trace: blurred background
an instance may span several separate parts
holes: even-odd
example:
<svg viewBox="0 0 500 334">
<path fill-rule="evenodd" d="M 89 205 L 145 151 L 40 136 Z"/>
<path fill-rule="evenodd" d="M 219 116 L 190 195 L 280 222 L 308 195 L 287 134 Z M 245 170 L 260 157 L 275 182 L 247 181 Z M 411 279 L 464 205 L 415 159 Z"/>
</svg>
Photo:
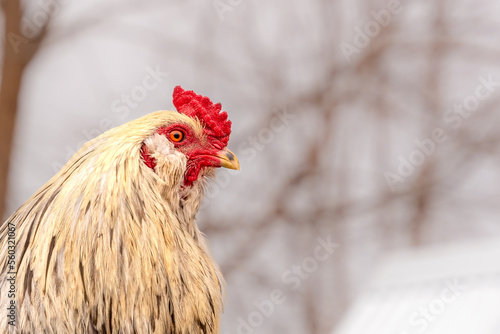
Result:
<svg viewBox="0 0 500 334">
<path fill-rule="evenodd" d="M 0 94 L 0 211 L 5 219 L 58 171 L 84 142 L 115 126 L 159 109 L 173 109 L 171 94 L 177 84 L 222 103 L 234 125 L 229 147 L 240 158 L 241 172 L 218 171 L 218 178 L 207 194 L 198 222 L 227 281 L 226 302 L 221 333 L 347 333 L 345 318 L 360 324 L 354 306 L 370 286 L 387 283 L 395 276 L 389 268 L 400 268 L 402 272 L 439 273 L 452 258 L 457 272 L 434 276 L 433 280 L 451 280 L 467 271 L 468 266 L 499 252 L 477 251 L 477 257 L 462 263 L 456 254 L 468 254 L 486 245 L 494 250 L 500 237 L 500 139 L 498 106 L 500 102 L 500 9 L 497 1 L 485 0 L 279 0 L 267 2 L 248 0 L 203 0 L 167 1 L 111 0 L 91 1 L 59 0 L 3 1 L 3 73 Z M 423 327 L 411 323 L 406 314 L 386 313 L 387 318 L 398 318 L 407 325 L 387 330 L 353 330 L 348 333 L 418 333 Z M 442 289 L 429 292 L 422 301 L 426 306 Z M 500 320 L 495 328 L 467 333 L 500 333 Z M 431 249 L 415 261 L 412 251 Z M 424 265 L 442 253 L 440 265 Z M 500 274 L 488 281 L 500 285 Z M 450 248 L 446 245 L 464 243 L 469 246 Z M 500 319 L 500 306 L 491 319 Z"/>
</svg>

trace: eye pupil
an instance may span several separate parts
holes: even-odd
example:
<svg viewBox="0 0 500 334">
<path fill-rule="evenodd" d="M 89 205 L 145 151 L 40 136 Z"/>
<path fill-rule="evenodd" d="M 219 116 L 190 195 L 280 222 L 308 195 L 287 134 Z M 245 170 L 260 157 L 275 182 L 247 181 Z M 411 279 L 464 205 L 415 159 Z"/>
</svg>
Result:
<svg viewBox="0 0 500 334">
<path fill-rule="evenodd" d="M 179 142 L 183 140 L 184 139 L 184 135 L 181 131 L 175 130 L 170 133 L 170 139 L 175 142 Z"/>
</svg>

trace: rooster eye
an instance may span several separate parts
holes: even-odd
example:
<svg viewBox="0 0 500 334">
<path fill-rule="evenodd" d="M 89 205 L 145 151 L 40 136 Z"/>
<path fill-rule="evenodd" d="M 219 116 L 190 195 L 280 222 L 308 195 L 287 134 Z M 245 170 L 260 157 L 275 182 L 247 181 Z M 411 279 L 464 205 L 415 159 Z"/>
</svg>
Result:
<svg viewBox="0 0 500 334">
<path fill-rule="evenodd" d="M 184 133 L 178 130 L 173 130 L 175 131 L 170 132 L 170 139 L 174 142 L 181 142 L 184 138 Z"/>
</svg>

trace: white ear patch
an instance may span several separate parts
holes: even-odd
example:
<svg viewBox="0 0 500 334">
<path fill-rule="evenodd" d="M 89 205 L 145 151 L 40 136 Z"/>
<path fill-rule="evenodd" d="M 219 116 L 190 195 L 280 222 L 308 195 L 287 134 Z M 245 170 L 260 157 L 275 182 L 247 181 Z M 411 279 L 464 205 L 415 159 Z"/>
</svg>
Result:
<svg viewBox="0 0 500 334">
<path fill-rule="evenodd" d="M 157 152 L 161 154 L 166 156 L 172 154 L 178 153 L 175 149 L 173 143 L 172 143 L 164 136 L 157 133 L 156 133 L 145 140 L 145 143 L 149 150 L 149 152 L 153 153 Z"/>
<path fill-rule="evenodd" d="M 151 156 L 155 159 L 156 163 L 155 171 L 163 180 L 171 185 L 171 186 L 180 185 L 185 172 L 187 160 L 186 156 L 182 153 L 175 149 L 174 145 L 165 136 L 156 133 L 148 138 L 144 142 L 148 149 Z"/>
</svg>

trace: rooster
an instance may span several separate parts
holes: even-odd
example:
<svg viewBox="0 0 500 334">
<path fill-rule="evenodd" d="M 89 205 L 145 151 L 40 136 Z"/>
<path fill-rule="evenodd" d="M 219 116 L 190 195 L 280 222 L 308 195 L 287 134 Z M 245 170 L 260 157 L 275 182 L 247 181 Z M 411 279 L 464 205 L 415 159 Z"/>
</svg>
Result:
<svg viewBox="0 0 500 334">
<path fill-rule="evenodd" d="M 216 167 L 239 169 L 239 162 L 233 153 L 226 148 L 231 130 L 231 123 L 219 104 L 213 104 L 210 99 L 176 87 L 173 94 L 173 102 L 178 112 L 158 111 L 108 131 L 85 144 L 62 169 L 12 215 L 0 228 L 0 333 L 109 333 L 211 334 L 219 332 L 219 321 L 222 308 L 222 277 L 206 246 L 195 220 L 207 181 L 214 177 Z"/>
</svg>

